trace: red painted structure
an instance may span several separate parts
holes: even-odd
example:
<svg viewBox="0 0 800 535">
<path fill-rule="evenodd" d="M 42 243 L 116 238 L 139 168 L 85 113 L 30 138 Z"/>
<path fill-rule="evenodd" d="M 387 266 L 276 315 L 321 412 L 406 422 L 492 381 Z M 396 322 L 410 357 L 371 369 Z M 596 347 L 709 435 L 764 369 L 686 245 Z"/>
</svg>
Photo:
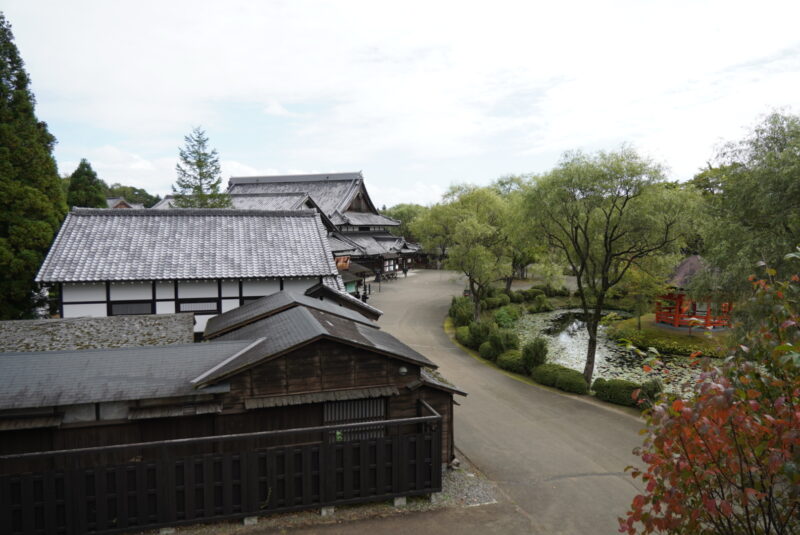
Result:
<svg viewBox="0 0 800 535">
<path fill-rule="evenodd" d="M 721 328 L 730 326 L 730 319 L 731 303 L 725 303 L 718 305 L 718 310 L 715 311 L 710 300 L 703 303 L 699 303 L 690 299 L 687 295 L 678 291 L 674 291 L 667 294 L 660 296 L 656 302 L 655 315 L 656 322 L 670 325 L 677 327 Z"/>
</svg>

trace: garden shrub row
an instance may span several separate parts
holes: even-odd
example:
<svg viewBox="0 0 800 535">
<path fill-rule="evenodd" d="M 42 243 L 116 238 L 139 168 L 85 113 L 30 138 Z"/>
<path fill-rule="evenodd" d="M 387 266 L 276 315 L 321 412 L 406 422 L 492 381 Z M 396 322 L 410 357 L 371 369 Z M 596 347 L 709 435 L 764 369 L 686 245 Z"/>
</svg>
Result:
<svg viewBox="0 0 800 535">
<path fill-rule="evenodd" d="M 531 374 L 534 368 L 545 364 L 548 351 L 547 341 L 541 337 L 537 337 L 523 347 L 522 356 L 525 370 L 527 374 Z"/>
<path fill-rule="evenodd" d="M 494 320 L 501 328 L 509 328 L 513 327 L 515 322 L 519 319 L 520 314 L 518 308 L 506 305 L 497 310 L 494 314 Z"/>
<path fill-rule="evenodd" d="M 546 296 L 543 294 L 539 294 L 534 298 L 533 303 L 529 306 L 528 311 L 530 313 L 548 312 L 553 310 L 553 308 Z"/>
<path fill-rule="evenodd" d="M 469 348 L 478 350 L 482 357 L 491 360 L 495 360 L 497 356 L 506 351 L 512 349 L 519 349 L 519 337 L 513 330 L 500 328 L 498 325 L 492 322 L 473 322 L 466 326 L 461 326 L 456 328 L 455 337 L 459 343 Z"/>
<path fill-rule="evenodd" d="M 568 288 L 562 286 L 558 288 L 554 287 L 550 285 L 538 285 L 531 288 L 541 291 L 546 297 L 569 297 L 571 293 Z"/>
<path fill-rule="evenodd" d="M 471 299 L 467 297 L 453 297 L 450 307 L 448 311 L 448 316 L 452 319 L 454 324 L 456 327 L 468 325 L 473 319 L 473 305 Z"/>
<path fill-rule="evenodd" d="M 559 389 L 565 391 L 578 394 L 584 394 L 588 393 L 588 386 L 581 373 L 575 370 L 555 364 L 549 364 L 545 363 L 535 368 L 531 374 L 533 380 L 546 386 L 551 386 Z"/>
<path fill-rule="evenodd" d="M 645 330 L 640 331 L 634 328 L 622 328 L 612 325 L 608 327 L 607 334 L 609 338 L 618 341 L 624 340 L 641 349 L 646 349 L 652 347 L 662 354 L 673 355 L 690 355 L 698 350 L 698 342 L 692 342 L 649 336 Z M 724 351 L 708 347 L 708 344 L 704 344 L 703 351 L 704 356 L 721 358 L 725 356 Z"/>
<path fill-rule="evenodd" d="M 663 388 L 660 382 L 656 379 L 651 380 L 641 384 L 631 381 L 620 379 L 612 379 L 608 380 L 601 378 L 597 378 L 593 384 L 592 389 L 598 399 L 619 405 L 635 407 L 642 406 L 647 406 L 647 401 L 655 399 Z M 640 389 L 640 393 L 637 399 L 633 399 L 633 392 Z M 640 404 L 638 400 L 642 400 L 645 402 Z"/>
<path fill-rule="evenodd" d="M 521 351 L 514 349 L 510 349 L 505 351 L 497 356 L 497 363 L 500 368 L 515 373 L 522 374 L 526 374 L 525 366 L 524 365 Z"/>
</svg>

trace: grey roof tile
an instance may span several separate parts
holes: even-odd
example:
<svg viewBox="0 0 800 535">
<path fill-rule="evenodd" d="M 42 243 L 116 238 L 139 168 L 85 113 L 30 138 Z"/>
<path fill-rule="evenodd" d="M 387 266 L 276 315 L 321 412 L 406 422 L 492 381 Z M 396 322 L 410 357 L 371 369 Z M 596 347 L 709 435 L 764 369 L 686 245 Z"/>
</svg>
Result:
<svg viewBox="0 0 800 535">
<path fill-rule="evenodd" d="M 265 211 L 209 209 L 153 210 L 119 210 L 75 209 L 67 216 L 35 280 L 42 282 L 215 279 L 328 276 L 338 277 L 325 229 L 317 212 L 312 210 L 281 211 L 269 212 Z"/>
</svg>

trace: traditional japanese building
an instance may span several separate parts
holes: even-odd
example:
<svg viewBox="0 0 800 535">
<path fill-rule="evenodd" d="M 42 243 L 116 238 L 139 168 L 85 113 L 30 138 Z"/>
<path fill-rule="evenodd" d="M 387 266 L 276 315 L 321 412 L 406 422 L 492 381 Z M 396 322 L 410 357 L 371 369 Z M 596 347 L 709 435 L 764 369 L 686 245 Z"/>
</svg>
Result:
<svg viewBox="0 0 800 535">
<path fill-rule="evenodd" d="M 668 284 L 672 291 L 658 297 L 655 304 L 655 322 L 675 327 L 690 328 L 704 328 L 708 329 L 730 327 L 731 304 L 727 302 L 715 303 L 710 297 L 702 300 L 695 300 L 689 297 L 687 291 L 691 281 L 705 266 L 703 259 L 698 255 L 693 255 L 683 260 L 678 266 Z"/>
<path fill-rule="evenodd" d="M 128 210 L 74 209 L 66 218 L 37 276 L 37 281 L 57 290 L 60 317 L 105 316 L 191 312 L 195 314 L 197 332 L 202 332 L 209 318 L 280 290 L 303 292 L 321 285 L 331 288 L 330 296 L 349 301 L 351 306 L 364 306 L 373 315 L 376 310 L 346 295 L 327 239 L 328 233 L 317 210 L 295 210 L 279 211 L 204 209 L 162 210 Z"/>
</svg>

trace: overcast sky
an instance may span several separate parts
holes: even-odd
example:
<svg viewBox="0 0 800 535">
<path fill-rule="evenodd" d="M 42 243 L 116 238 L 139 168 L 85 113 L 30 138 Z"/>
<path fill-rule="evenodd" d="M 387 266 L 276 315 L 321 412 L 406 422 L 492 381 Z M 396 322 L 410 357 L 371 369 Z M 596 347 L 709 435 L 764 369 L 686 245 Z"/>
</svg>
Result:
<svg viewBox="0 0 800 535">
<path fill-rule="evenodd" d="M 11 23 L 38 102 L 37 115 L 57 138 L 56 156 L 61 174 L 68 174 L 86 157 L 104 181 L 135 185 L 163 195 L 174 181 L 178 149 L 193 126 L 202 125 L 220 156 L 224 176 L 362 170 L 374 202 L 389 206 L 401 202 L 434 203 L 451 183 L 466 182 L 485 184 L 502 175 L 548 171 L 566 150 L 613 150 L 625 142 L 669 168 L 671 178 L 686 180 L 713 157 L 721 141 L 738 139 L 764 115 L 776 109 L 797 113 L 800 96 L 800 2 L 726 1 L 446 2 L 350 2 L 58 1 L 2 0 L 0 6 Z"/>
</svg>

